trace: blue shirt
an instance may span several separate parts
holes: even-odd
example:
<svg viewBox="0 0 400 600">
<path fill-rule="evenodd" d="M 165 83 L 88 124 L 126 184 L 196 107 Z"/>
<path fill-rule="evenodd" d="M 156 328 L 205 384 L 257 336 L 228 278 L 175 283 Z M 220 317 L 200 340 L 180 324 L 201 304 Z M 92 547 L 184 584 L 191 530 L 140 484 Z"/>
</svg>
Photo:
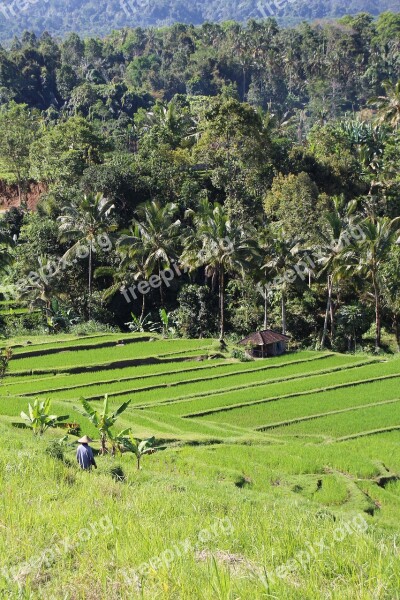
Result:
<svg viewBox="0 0 400 600">
<path fill-rule="evenodd" d="M 92 449 L 86 444 L 80 444 L 77 450 L 76 456 L 77 460 L 80 465 L 82 469 L 90 469 L 94 462 L 94 457 Z"/>
</svg>

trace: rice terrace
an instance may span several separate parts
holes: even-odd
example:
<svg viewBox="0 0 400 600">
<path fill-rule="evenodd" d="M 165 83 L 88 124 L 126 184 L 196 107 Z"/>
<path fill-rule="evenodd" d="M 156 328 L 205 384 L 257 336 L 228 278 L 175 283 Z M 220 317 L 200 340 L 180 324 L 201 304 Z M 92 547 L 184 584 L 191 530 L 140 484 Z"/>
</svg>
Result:
<svg viewBox="0 0 400 600">
<path fill-rule="evenodd" d="M 400 600 L 400 0 L 153 0 L 0 0 L 0 600 Z"/>
<path fill-rule="evenodd" d="M 400 359 L 313 351 L 289 352 L 278 357 L 242 362 L 219 350 L 217 340 L 166 339 L 148 334 L 101 334 L 83 337 L 57 336 L 50 342 L 43 338 L 16 345 L 2 387 L 0 406 L 1 446 L 1 553 L 9 564 L 3 571 L 2 597 L 29 598 L 396 598 L 400 587 L 399 556 L 396 539 L 399 509 Z M 30 432 L 10 426 L 34 399 L 52 398 L 52 413 L 68 416 L 68 427 L 81 427 L 68 436 L 71 443 L 83 432 L 98 441 L 98 430 L 82 415 L 81 398 L 100 411 L 107 392 L 110 412 L 129 399 L 129 406 L 118 418 L 119 429 L 131 428 L 140 440 L 155 436 L 163 450 L 144 456 L 139 472 L 130 452 L 97 458 L 98 469 L 88 474 L 74 467 L 76 442 L 56 447 L 63 430 L 54 429 L 35 440 Z"/>
</svg>

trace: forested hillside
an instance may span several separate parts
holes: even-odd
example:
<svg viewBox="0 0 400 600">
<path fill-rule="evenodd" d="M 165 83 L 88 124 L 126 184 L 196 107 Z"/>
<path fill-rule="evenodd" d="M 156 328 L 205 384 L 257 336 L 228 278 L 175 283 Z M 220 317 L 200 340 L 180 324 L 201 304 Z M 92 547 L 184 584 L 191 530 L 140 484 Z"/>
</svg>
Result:
<svg viewBox="0 0 400 600">
<path fill-rule="evenodd" d="M 368 12 L 375 16 L 387 10 L 399 10 L 399 0 L 247 0 L 243 2 L 236 0 L 201 0 L 195 3 L 184 0 L 156 0 L 152 2 L 145 0 L 67 0 L 30 0 L 26 3 L 15 0 L 4 0 L 0 5 L 0 40 L 8 40 L 28 29 L 40 34 L 46 31 L 58 35 L 64 35 L 72 31 L 85 35 L 106 34 L 117 28 L 138 26 L 167 25 L 176 22 L 199 24 L 206 22 L 215 22 L 233 19 L 240 21 L 246 21 L 251 18 L 258 19 L 274 16 L 283 24 L 292 24 L 304 19 L 335 18 L 359 12 Z"/>
<path fill-rule="evenodd" d="M 384 14 L 375 21 L 367 15 L 348 17 L 324 26 L 304 24 L 283 30 L 273 21 L 217 24 L 175 25 L 170 28 L 121 30 L 104 39 L 82 39 L 74 33 L 59 43 L 48 35 L 25 34 L 0 54 L 0 178 L 16 184 L 22 209 L 12 209 L 1 222 L 4 305 L 17 311 L 4 316 L 3 331 L 8 334 L 27 329 L 66 330 L 88 320 L 142 330 L 161 330 L 194 337 L 231 332 L 235 337 L 266 325 L 289 333 L 297 344 L 355 350 L 366 336 L 377 349 L 385 342 L 384 329 L 400 341 L 399 217 L 400 213 L 400 15 Z M 43 191 L 36 214 L 25 210 L 31 185 Z"/>
</svg>

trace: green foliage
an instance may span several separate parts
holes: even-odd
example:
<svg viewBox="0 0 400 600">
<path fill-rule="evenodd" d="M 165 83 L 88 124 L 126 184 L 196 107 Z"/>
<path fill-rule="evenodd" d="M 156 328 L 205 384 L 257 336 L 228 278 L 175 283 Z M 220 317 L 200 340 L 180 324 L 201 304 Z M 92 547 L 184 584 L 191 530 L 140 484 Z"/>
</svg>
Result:
<svg viewBox="0 0 400 600">
<path fill-rule="evenodd" d="M 45 6 L 33 4 L 26 8 L 15 7 L 17 18 L 4 6 L 6 18 L 2 15 L 4 23 L 0 40 L 12 40 L 15 35 L 21 36 L 28 29 L 37 32 L 48 31 L 60 37 L 67 37 L 68 44 L 63 52 L 64 56 L 69 59 L 74 67 L 78 60 L 85 57 L 90 66 L 91 81 L 104 82 L 104 78 L 99 48 L 94 39 L 90 39 L 85 44 L 70 31 L 75 31 L 86 37 L 91 35 L 109 33 L 116 29 L 131 27 L 133 22 L 139 27 L 123 38 L 124 50 L 133 54 L 133 50 L 143 44 L 143 27 L 161 27 L 168 23 L 179 20 L 174 26 L 175 36 L 183 39 L 182 44 L 190 45 L 190 40 L 185 40 L 185 29 L 190 27 L 181 23 L 206 23 L 211 30 L 215 22 L 228 21 L 226 29 L 234 28 L 232 18 L 242 22 L 257 19 L 275 18 L 285 25 L 312 19 L 336 18 L 343 15 L 349 15 L 369 11 L 376 15 L 397 6 L 390 0 L 381 0 L 379 5 L 363 0 L 354 0 L 350 5 L 343 0 L 335 0 L 329 3 L 322 4 L 317 0 L 304 1 L 300 0 L 295 3 L 280 4 L 276 3 L 260 7 L 254 0 L 245 5 L 234 6 L 229 3 L 206 2 L 202 0 L 194 7 L 184 0 L 176 0 L 167 8 L 158 0 L 151 8 L 146 5 L 120 5 L 117 0 L 102 0 L 97 3 L 78 0 L 67 6 L 61 6 L 54 0 L 50 0 Z M 135 57 L 129 73 L 130 80 L 138 90 L 143 84 L 140 76 L 144 70 L 155 70 L 157 54 L 146 58 Z M 398 30 L 398 24 L 393 14 L 386 17 L 382 14 L 379 32 L 384 41 L 392 39 Z M 37 53 L 42 52 L 56 60 L 57 56 L 48 37 L 41 45 L 34 34 L 25 34 L 22 39 L 33 43 Z M 64 67 L 58 74 L 59 85 L 66 92 L 74 82 L 71 72 Z M 194 92 L 202 92 L 209 84 L 207 78 L 199 90 L 196 77 L 191 83 Z M 348 17 L 347 25 L 357 24 L 355 17 Z M 381 32 L 388 28 L 393 37 L 388 38 Z M 203 58 L 204 67 L 208 66 L 205 57 L 199 57 L 199 61 Z M 55 10 L 59 18 L 54 19 Z"/>
<path fill-rule="evenodd" d="M 208 337 L 216 332 L 241 336 L 263 327 L 288 332 L 296 345 L 342 347 L 343 329 L 335 320 L 342 307 L 374 303 L 377 351 L 381 344 L 380 330 L 383 325 L 399 339 L 395 268 L 385 275 L 396 240 L 399 211 L 399 52 L 384 30 L 397 33 L 398 17 L 390 12 L 375 20 L 365 13 L 316 26 L 302 23 L 287 30 L 271 19 L 192 26 L 181 24 L 163 28 L 114 31 L 107 39 L 84 38 L 72 33 L 61 41 L 27 32 L 0 52 L 0 120 L 6 133 L 0 145 L 0 167 L 4 174 L 20 168 L 20 196 L 32 207 L 41 196 L 35 215 L 22 211 L 5 216 L 0 235 L 0 266 L 4 277 L 3 294 L 14 292 L 43 313 L 43 323 L 53 335 L 59 327 L 70 328 L 78 319 L 124 327 L 131 317 L 135 330 L 160 330 L 165 337 L 175 334 Z M 369 242 L 343 244 L 349 227 L 362 224 Z M 44 327 L 33 322 L 13 322 L 3 330 L 6 334 Z M 320 14 L 313 1 L 304 14 L 296 2 L 298 17 Z M 18 190 L 0 185 L 1 194 L 14 200 Z M 175 271 L 168 284 L 158 279 L 166 268 Z M 307 255 L 311 259 L 301 273 L 296 266 Z M 101 235 L 108 235 L 105 248 L 94 244 Z M 335 11 L 350 10 L 343 2 L 335 2 Z M 295 7 L 289 2 L 280 17 Z M 110 231 L 119 231 L 116 244 Z"/>
<path fill-rule="evenodd" d="M 232 358 L 238 359 L 239 361 L 244 362 L 252 362 L 253 359 L 243 350 L 239 348 L 234 348 L 231 353 Z"/>
<path fill-rule="evenodd" d="M 0 381 L 3 379 L 7 371 L 9 363 L 12 357 L 12 350 L 9 348 L 4 348 L 6 349 L 1 349 L 0 354 Z"/>
<path fill-rule="evenodd" d="M 39 113 L 36 111 L 31 111 L 26 104 L 18 104 L 12 102 L 7 106 L 3 106 L 0 111 L 0 128 L 3 132 L 0 141 L 0 171 L 2 166 L 12 175 L 13 180 L 17 183 L 20 201 L 25 202 L 25 198 L 24 194 L 29 177 L 29 153 L 30 147 L 34 140 L 39 126 Z"/>
<path fill-rule="evenodd" d="M 22 411 L 20 417 L 26 421 L 25 425 L 32 430 L 33 434 L 41 436 L 49 428 L 56 427 L 63 421 L 68 419 L 70 415 L 59 416 L 50 414 L 51 404 L 51 400 L 47 399 L 43 401 L 36 399 L 32 406 L 29 402 L 28 409 L 29 415 Z"/>
<path fill-rule="evenodd" d="M 83 414 L 97 429 L 100 435 L 101 451 L 102 455 L 108 452 L 107 444 L 108 440 L 111 440 L 112 446 L 112 454 L 115 454 L 115 443 L 113 439 L 112 427 L 115 423 L 119 415 L 127 409 L 131 401 L 124 402 L 121 406 L 112 412 L 109 412 L 108 400 L 108 396 L 106 393 L 102 410 L 101 412 L 92 407 L 88 401 L 81 397 L 81 402 L 85 412 Z"/>
<path fill-rule="evenodd" d="M 173 316 L 180 334 L 185 337 L 196 337 L 200 338 L 205 337 L 216 332 L 218 328 L 218 324 L 216 318 L 217 304 L 216 300 L 208 286 L 202 286 L 194 284 L 189 285 L 187 284 L 181 288 L 177 300 L 180 307 L 174 311 Z"/>
<path fill-rule="evenodd" d="M 139 470 L 141 467 L 141 462 L 142 458 L 146 455 L 150 455 L 162 450 L 166 449 L 166 446 L 155 446 L 155 437 L 152 437 L 145 440 L 139 441 L 135 439 L 131 433 L 130 433 L 128 437 L 123 440 L 123 445 L 125 449 L 135 454 L 137 461 L 137 469 Z"/>
</svg>

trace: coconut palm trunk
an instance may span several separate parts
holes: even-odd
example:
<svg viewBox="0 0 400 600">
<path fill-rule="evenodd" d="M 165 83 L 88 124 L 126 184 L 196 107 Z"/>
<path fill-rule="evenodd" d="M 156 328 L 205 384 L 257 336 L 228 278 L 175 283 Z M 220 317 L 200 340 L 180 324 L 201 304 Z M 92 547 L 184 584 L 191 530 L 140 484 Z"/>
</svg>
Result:
<svg viewBox="0 0 400 600">
<path fill-rule="evenodd" d="M 267 291 L 267 287 L 265 287 L 264 302 L 264 329 L 265 331 L 268 327 L 268 304 Z"/>
<path fill-rule="evenodd" d="M 282 290 L 281 299 L 281 308 L 282 328 L 282 334 L 286 335 L 287 329 L 286 308 L 286 299 L 284 290 Z"/>
<path fill-rule="evenodd" d="M 219 293 L 220 315 L 220 339 L 224 339 L 225 328 L 225 324 L 224 301 L 224 269 L 223 265 L 220 265 L 219 276 Z"/>
<path fill-rule="evenodd" d="M 142 302 L 141 317 L 141 321 L 143 321 L 145 310 L 145 298 L 146 298 L 145 294 L 142 294 Z"/>
<path fill-rule="evenodd" d="M 92 284 L 92 245 L 90 240 L 89 245 L 89 263 L 88 284 L 88 317 L 90 321 L 91 315 L 91 306 Z"/>
<path fill-rule="evenodd" d="M 161 263 L 159 259 L 158 261 L 158 272 L 160 280 L 160 288 L 159 286 L 160 292 L 160 300 L 161 306 L 163 309 L 164 305 L 164 300 L 163 285 L 163 281 L 161 277 Z"/>
<path fill-rule="evenodd" d="M 377 352 L 380 348 L 381 344 L 381 316 L 380 297 L 380 293 L 379 286 L 377 281 L 376 272 L 373 275 L 374 298 L 375 304 L 375 348 Z"/>
<path fill-rule="evenodd" d="M 324 323 L 323 332 L 321 340 L 321 349 L 324 349 L 327 335 L 328 328 L 328 324 L 329 316 L 331 316 L 332 321 L 332 314 L 331 310 L 332 306 L 332 276 L 328 274 L 327 281 L 327 292 L 328 296 L 326 309 Z"/>
<path fill-rule="evenodd" d="M 394 328 L 397 347 L 398 352 L 400 352 L 400 324 L 399 317 L 397 314 L 394 318 Z"/>
</svg>

